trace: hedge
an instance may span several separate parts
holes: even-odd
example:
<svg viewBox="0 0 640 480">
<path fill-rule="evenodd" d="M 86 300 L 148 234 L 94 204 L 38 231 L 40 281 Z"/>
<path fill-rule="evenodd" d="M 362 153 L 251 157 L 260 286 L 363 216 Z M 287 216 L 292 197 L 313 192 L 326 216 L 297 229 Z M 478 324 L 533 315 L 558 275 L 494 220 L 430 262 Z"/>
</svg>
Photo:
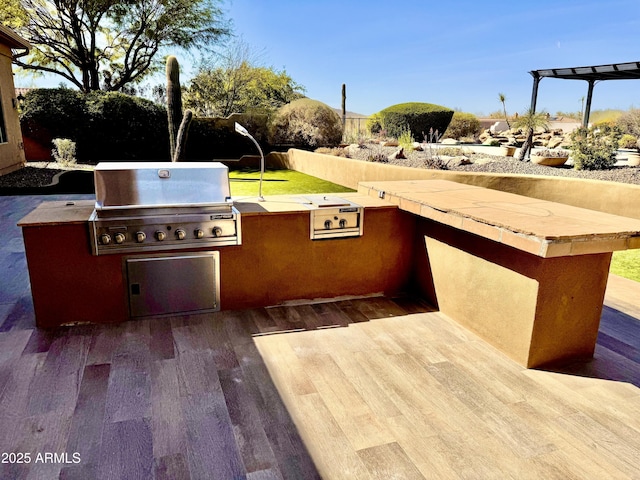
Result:
<svg viewBox="0 0 640 480">
<path fill-rule="evenodd" d="M 53 138 L 68 138 L 76 142 L 77 158 L 81 163 L 94 163 L 105 160 L 169 160 L 168 146 L 167 117 L 165 108 L 148 100 L 116 92 L 95 91 L 88 94 L 65 88 L 30 90 L 25 96 L 20 118 L 23 134 L 50 148 Z"/>
<path fill-rule="evenodd" d="M 419 141 L 425 139 L 429 142 L 436 133 L 440 136 L 445 132 L 453 116 L 454 111 L 446 107 L 428 103 L 411 102 L 394 105 L 381 110 L 377 115 L 380 119 L 381 124 L 389 137 L 399 138 L 403 131 L 409 128 L 413 137 Z"/>
</svg>

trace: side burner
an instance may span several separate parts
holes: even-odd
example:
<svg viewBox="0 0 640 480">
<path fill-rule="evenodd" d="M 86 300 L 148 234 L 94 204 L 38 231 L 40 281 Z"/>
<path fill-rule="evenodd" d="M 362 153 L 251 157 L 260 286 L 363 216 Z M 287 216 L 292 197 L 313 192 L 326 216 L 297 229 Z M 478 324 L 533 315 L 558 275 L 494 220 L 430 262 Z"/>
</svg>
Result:
<svg viewBox="0 0 640 480">
<path fill-rule="evenodd" d="M 313 240 L 333 238 L 355 237 L 363 235 L 363 207 L 341 197 L 330 195 L 311 195 L 300 197 L 300 201 L 310 209 L 310 238 Z"/>
</svg>

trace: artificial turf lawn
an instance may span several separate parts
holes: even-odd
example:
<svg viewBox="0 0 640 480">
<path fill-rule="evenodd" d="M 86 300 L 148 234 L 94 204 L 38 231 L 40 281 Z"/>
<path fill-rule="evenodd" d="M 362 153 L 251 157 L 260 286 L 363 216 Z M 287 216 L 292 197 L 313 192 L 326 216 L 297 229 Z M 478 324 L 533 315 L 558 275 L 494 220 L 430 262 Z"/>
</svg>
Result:
<svg viewBox="0 0 640 480">
<path fill-rule="evenodd" d="M 263 183 L 263 195 L 298 194 L 351 192 L 355 190 L 291 170 L 268 170 L 264 172 Z M 610 269 L 611 273 L 640 282 L 640 249 L 614 252 Z M 229 171 L 231 192 L 234 197 L 251 196 L 257 196 L 258 192 L 259 170 L 245 170 Z"/>
<path fill-rule="evenodd" d="M 633 280 L 640 282 L 640 249 L 629 250 L 614 252 L 613 255 L 610 270 L 611 273 Z"/>
<path fill-rule="evenodd" d="M 296 194 L 323 193 L 354 192 L 352 189 L 292 170 L 266 170 L 263 177 L 262 194 L 267 195 Z M 250 196 L 257 196 L 258 194 L 260 172 L 257 170 L 244 170 L 229 171 L 231 193 L 233 197 Z"/>
</svg>

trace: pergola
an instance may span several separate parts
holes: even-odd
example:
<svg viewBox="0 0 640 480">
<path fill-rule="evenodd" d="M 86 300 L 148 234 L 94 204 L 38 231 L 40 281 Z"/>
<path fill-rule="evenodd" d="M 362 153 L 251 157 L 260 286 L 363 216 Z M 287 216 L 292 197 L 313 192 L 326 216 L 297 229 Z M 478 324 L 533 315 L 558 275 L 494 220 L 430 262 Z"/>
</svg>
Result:
<svg viewBox="0 0 640 480">
<path fill-rule="evenodd" d="M 583 80 L 588 82 L 588 91 L 585 109 L 583 116 L 583 124 L 586 128 L 589 120 L 593 90 L 594 86 L 597 81 L 610 80 L 625 80 L 640 79 L 640 62 L 630 62 L 626 63 L 611 64 L 592 66 L 536 70 L 529 72 L 534 78 L 531 105 L 531 111 L 535 112 L 539 82 L 545 77 L 566 79 L 571 80 Z"/>
</svg>

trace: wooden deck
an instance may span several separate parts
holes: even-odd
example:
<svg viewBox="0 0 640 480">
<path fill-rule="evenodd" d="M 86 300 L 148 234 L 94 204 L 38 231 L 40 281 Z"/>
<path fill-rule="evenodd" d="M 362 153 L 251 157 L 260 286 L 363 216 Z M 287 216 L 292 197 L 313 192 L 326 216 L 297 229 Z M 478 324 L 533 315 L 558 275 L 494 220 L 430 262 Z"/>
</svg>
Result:
<svg viewBox="0 0 640 480">
<path fill-rule="evenodd" d="M 640 478 L 640 284 L 610 275 L 595 359 L 550 370 L 526 370 L 420 300 L 376 298 L 137 321 L 113 326 L 80 326 L 47 331 L 35 330 L 25 261 L 17 221 L 41 199 L 34 197 L 0 197 L 0 272 L 0 452 L 31 453 L 30 464 L 0 463 L 0 478 L 131 479 L 295 479 L 484 478 L 544 479 Z M 45 463 L 44 454 L 68 454 Z"/>
</svg>

